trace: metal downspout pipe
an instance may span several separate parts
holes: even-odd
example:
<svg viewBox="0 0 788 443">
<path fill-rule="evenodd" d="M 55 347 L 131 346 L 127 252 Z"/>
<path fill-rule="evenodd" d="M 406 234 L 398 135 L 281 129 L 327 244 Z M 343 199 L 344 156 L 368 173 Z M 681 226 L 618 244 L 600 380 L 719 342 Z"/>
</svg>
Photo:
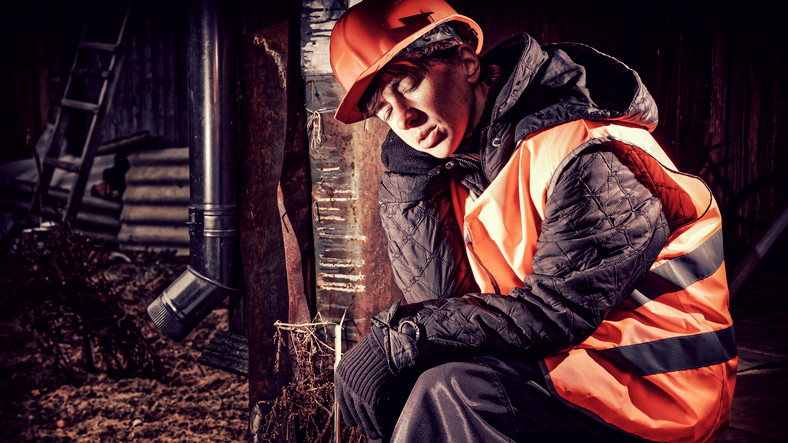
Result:
<svg viewBox="0 0 788 443">
<path fill-rule="evenodd" d="M 238 215 L 236 206 L 233 140 L 233 111 L 234 97 L 233 52 L 227 7 L 218 0 L 200 0 L 189 3 L 189 33 L 187 54 L 188 72 L 190 155 L 190 204 L 189 208 L 190 260 L 186 271 L 173 282 L 148 308 L 148 313 L 161 332 L 175 340 L 181 340 L 227 296 L 236 291 L 240 264 L 235 254 L 238 243 Z"/>
</svg>

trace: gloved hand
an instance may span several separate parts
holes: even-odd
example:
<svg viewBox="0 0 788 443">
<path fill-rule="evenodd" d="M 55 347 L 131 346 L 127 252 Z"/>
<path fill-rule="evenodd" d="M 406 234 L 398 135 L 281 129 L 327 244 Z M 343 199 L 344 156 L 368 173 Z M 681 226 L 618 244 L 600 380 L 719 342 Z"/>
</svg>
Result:
<svg viewBox="0 0 788 443">
<path fill-rule="evenodd" d="M 346 423 L 371 439 L 377 439 L 390 434 L 399 415 L 401 405 L 392 404 L 388 401 L 394 390 L 393 387 L 396 377 L 389 369 L 384 343 L 384 332 L 376 327 L 372 327 L 370 333 L 365 336 L 354 346 L 344 354 L 335 372 L 335 394 L 342 417 Z"/>
</svg>

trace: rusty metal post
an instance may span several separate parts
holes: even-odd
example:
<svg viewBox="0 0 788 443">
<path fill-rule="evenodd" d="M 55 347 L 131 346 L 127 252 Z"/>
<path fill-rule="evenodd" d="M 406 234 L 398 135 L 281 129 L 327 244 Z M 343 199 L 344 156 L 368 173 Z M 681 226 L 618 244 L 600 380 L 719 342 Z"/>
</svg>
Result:
<svg viewBox="0 0 788 443">
<path fill-rule="evenodd" d="M 281 391 L 281 387 L 289 381 L 290 366 L 285 354 L 280 356 L 279 372 L 275 370 L 276 350 L 274 341 L 275 321 L 287 321 L 289 312 L 287 271 L 277 191 L 282 173 L 288 115 L 293 115 L 288 106 L 288 22 L 283 22 L 248 33 L 243 39 L 242 78 L 243 95 L 244 139 L 240 160 L 241 184 L 239 191 L 240 201 L 241 252 L 244 270 L 246 294 L 245 316 L 247 337 L 249 345 L 249 374 L 250 430 L 254 441 L 258 440 L 257 429 L 270 407 L 270 403 Z"/>
<path fill-rule="evenodd" d="M 332 74 L 328 58 L 330 31 L 344 9 L 339 3 L 328 0 L 314 0 L 304 4 L 302 16 L 302 71 L 305 81 L 305 105 L 310 115 L 310 163 L 312 175 L 313 221 L 315 252 L 317 310 L 326 319 L 338 323 L 346 311 L 348 321 L 344 338 L 354 341 L 368 331 L 370 318 L 402 296 L 393 280 L 386 247 L 386 238 L 379 219 L 378 187 L 384 168 L 380 160 L 380 145 L 387 131 L 387 125 L 375 119 L 351 125 L 340 124 L 332 116 L 344 93 Z"/>
</svg>

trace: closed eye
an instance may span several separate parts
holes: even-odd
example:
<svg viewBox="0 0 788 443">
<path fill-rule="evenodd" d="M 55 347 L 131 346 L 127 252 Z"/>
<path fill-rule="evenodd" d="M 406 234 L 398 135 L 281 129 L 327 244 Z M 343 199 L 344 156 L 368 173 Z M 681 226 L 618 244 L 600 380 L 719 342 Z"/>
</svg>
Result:
<svg viewBox="0 0 788 443">
<path fill-rule="evenodd" d="M 385 89 L 392 92 L 396 95 L 402 96 L 415 90 L 419 87 L 422 81 L 423 77 L 410 75 L 402 75 L 390 81 L 390 82 Z M 382 120 L 387 122 L 391 116 L 393 110 L 392 106 L 382 99 L 381 99 L 373 109 L 372 115 L 376 116 Z"/>
<path fill-rule="evenodd" d="M 396 86 L 396 90 L 401 94 L 405 94 L 413 91 L 419 87 L 421 83 L 421 78 L 416 78 L 412 76 L 408 76 L 401 79 Z"/>
<path fill-rule="evenodd" d="M 375 113 L 375 115 L 379 118 L 384 121 L 388 121 L 391 115 L 392 111 L 392 107 L 390 106 L 381 106 Z"/>
</svg>

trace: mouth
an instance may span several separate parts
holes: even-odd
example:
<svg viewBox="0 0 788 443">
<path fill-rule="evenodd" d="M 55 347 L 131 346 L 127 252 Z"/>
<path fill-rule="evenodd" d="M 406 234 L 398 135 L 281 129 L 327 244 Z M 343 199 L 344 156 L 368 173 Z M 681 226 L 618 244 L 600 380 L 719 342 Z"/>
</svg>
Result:
<svg viewBox="0 0 788 443">
<path fill-rule="evenodd" d="M 438 130 L 437 127 L 432 127 L 423 133 L 419 135 L 418 144 L 421 149 L 430 149 L 438 144 L 445 138 L 445 134 Z"/>
</svg>

